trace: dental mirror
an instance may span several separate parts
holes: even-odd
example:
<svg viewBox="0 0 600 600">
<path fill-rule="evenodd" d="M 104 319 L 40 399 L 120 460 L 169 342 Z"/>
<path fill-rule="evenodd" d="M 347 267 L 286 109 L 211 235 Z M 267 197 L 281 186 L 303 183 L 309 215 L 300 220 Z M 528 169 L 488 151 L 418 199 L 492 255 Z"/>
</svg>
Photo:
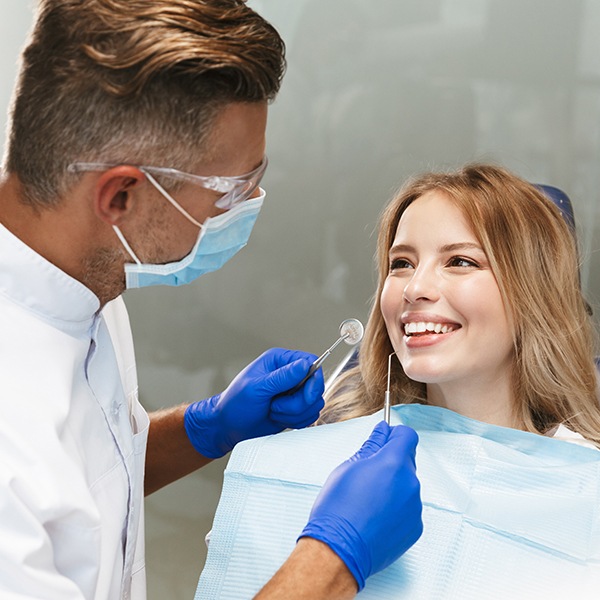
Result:
<svg viewBox="0 0 600 600">
<path fill-rule="evenodd" d="M 302 381 L 287 393 L 293 393 L 300 389 L 312 374 L 317 370 L 336 347 L 343 341 L 349 345 L 357 345 L 361 340 L 364 333 L 364 328 L 361 322 L 355 318 L 345 319 L 340 325 L 339 330 L 340 337 L 320 356 L 313 362 L 307 374 Z"/>
</svg>

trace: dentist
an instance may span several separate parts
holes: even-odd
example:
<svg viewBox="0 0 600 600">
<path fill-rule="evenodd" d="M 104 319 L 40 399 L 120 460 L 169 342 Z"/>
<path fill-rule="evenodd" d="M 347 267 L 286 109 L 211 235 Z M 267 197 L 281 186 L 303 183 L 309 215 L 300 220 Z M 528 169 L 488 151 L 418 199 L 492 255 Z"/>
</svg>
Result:
<svg viewBox="0 0 600 600">
<path fill-rule="evenodd" d="M 259 185 L 266 168 L 265 135 L 268 102 L 274 100 L 284 72 L 284 44 L 275 30 L 241 0 L 40 0 L 36 22 L 22 59 L 22 67 L 13 100 L 9 138 L 0 185 L 0 512 L 3 528 L 0 546 L 0 596 L 13 598 L 78 599 L 145 599 L 143 497 L 229 452 L 238 441 L 313 424 L 323 406 L 323 375 L 319 371 L 297 393 L 288 393 L 306 375 L 314 355 L 272 348 L 245 368 L 222 394 L 148 415 L 138 401 L 133 343 L 122 294 L 127 288 L 184 284 L 220 267 L 245 245 L 266 195 Z M 366 578 L 399 557 L 421 534 L 419 487 L 414 464 L 416 437 L 412 430 L 379 425 L 359 453 L 337 469 L 322 492 L 293 555 L 262 593 L 261 598 L 352 598 Z M 370 489 L 388 489 L 385 498 L 371 498 Z M 379 485 L 364 485 L 372 477 Z"/>
</svg>

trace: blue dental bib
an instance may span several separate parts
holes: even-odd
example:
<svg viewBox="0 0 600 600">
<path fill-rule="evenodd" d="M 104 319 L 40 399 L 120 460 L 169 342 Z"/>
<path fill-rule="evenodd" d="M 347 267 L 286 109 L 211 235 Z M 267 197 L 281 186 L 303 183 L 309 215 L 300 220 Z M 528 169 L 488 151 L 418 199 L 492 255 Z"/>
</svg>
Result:
<svg viewBox="0 0 600 600">
<path fill-rule="evenodd" d="M 563 598 L 600 599 L 600 451 L 562 441 L 474 421 L 442 408 L 417 405 L 401 405 L 392 407 L 392 424 L 404 423 L 418 431 L 417 471 L 422 487 L 424 534 L 414 547 L 388 568 L 369 579 L 358 599 L 471 600 L 493 599 L 527 600 Z M 224 488 L 214 523 L 206 565 L 199 582 L 195 600 L 252 598 L 285 561 L 308 518 L 313 501 L 332 468 L 356 452 L 382 417 L 381 412 L 370 416 L 244 442 L 235 448 L 225 473 Z M 373 489 L 373 494 L 387 493 L 385 489 Z"/>
</svg>

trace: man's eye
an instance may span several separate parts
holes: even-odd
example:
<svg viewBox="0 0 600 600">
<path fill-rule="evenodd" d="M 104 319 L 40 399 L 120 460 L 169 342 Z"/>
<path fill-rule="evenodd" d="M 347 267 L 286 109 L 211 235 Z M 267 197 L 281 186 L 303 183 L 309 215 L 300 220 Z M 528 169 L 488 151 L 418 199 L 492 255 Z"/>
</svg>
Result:
<svg viewBox="0 0 600 600">
<path fill-rule="evenodd" d="M 392 271 L 400 269 L 408 269 L 412 268 L 412 264 L 408 261 L 405 259 L 399 258 L 397 258 L 390 261 L 390 271 Z"/>
<path fill-rule="evenodd" d="M 448 262 L 448 266 L 453 267 L 469 267 L 478 268 L 479 266 L 475 261 L 462 257 L 452 257 Z"/>
</svg>

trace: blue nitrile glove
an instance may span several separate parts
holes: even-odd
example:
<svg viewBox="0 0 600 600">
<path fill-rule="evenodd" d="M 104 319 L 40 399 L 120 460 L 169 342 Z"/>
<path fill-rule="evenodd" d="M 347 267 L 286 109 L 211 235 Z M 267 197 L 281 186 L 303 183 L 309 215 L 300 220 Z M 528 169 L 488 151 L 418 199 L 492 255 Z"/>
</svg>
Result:
<svg viewBox="0 0 600 600">
<path fill-rule="evenodd" d="M 239 441 L 277 433 L 288 428 L 303 428 L 315 422 L 324 404 L 323 398 L 324 384 L 322 369 L 317 370 L 298 391 L 292 394 L 286 394 L 306 376 L 311 365 L 317 357 L 306 352 L 272 348 L 264 353 L 238 374 L 225 391 L 209 399 L 191 404 L 185 411 L 184 424 L 188 436 L 196 451 L 209 458 L 218 458 L 230 451 Z"/>
<path fill-rule="evenodd" d="M 420 485 L 416 475 L 415 454 L 418 437 L 413 429 L 401 425 L 390 428 L 383 420 L 374 429 L 371 435 L 358 452 L 335 469 L 328 477 L 313 506 L 308 523 L 299 537 L 311 537 L 326 543 L 345 563 L 357 581 L 359 592 L 363 588 L 368 577 L 386 567 L 396 560 L 418 540 L 422 532 Z"/>
</svg>

